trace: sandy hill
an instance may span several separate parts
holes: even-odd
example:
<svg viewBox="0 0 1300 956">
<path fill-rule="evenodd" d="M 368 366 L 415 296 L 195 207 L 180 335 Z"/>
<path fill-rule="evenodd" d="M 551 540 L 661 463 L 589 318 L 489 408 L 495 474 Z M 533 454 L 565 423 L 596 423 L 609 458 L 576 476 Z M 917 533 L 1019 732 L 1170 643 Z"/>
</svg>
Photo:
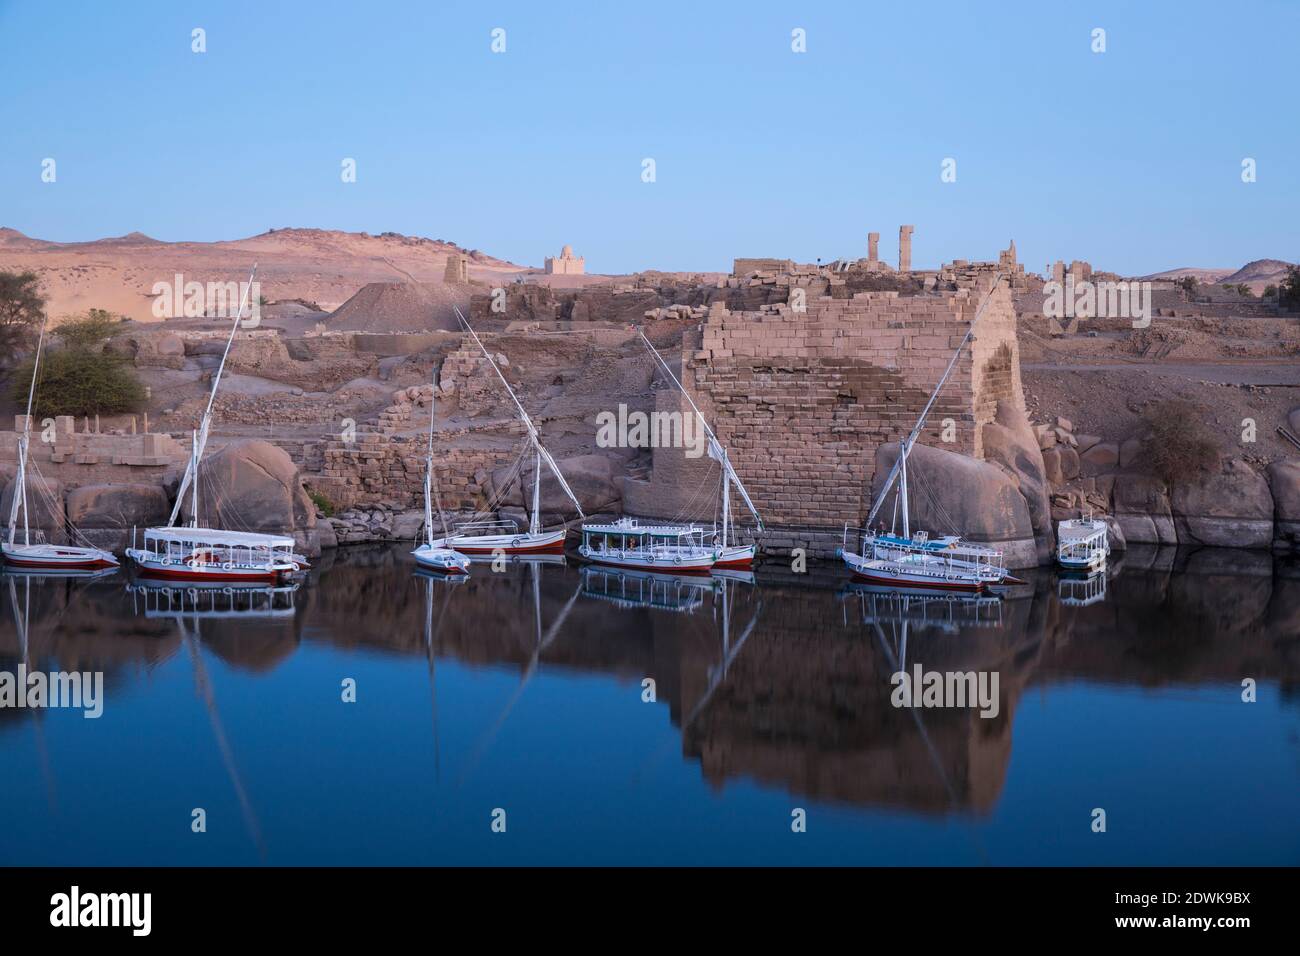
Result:
<svg viewBox="0 0 1300 956">
<path fill-rule="evenodd" d="M 1282 260 L 1272 259 L 1259 259 L 1248 263 L 1237 270 L 1225 269 L 1183 268 L 1173 269 L 1141 277 L 1141 280 L 1173 280 L 1192 275 L 1203 284 L 1245 284 L 1258 296 L 1266 286 L 1280 282 L 1285 277 L 1287 268 L 1291 264 Z"/>
<path fill-rule="evenodd" d="M 1139 277 L 1137 281 L 1174 280 L 1190 276 L 1195 278 L 1202 283 L 1215 283 L 1232 273 L 1232 269 L 1218 269 L 1187 267 L 1181 267 Z"/>
<path fill-rule="evenodd" d="M 1221 280 L 1225 284 L 1245 283 L 1252 286 L 1257 283 L 1264 285 L 1275 284 L 1285 278 L 1287 270 L 1291 263 L 1275 259 L 1259 259 L 1248 263 L 1236 272 L 1232 273 Z"/>
<path fill-rule="evenodd" d="M 262 296 L 269 301 L 299 300 L 317 305 L 323 312 L 335 310 L 370 283 L 418 282 L 434 288 L 442 284 L 447 259 L 454 254 L 468 256 L 470 279 L 488 282 L 506 281 L 522 271 L 520 266 L 442 240 L 388 233 L 376 235 L 317 229 L 277 229 L 245 239 L 215 242 L 164 242 L 139 233 L 87 242 L 63 243 L 32 238 L 12 229 L 0 228 L 0 270 L 33 271 L 40 275 L 53 318 L 99 307 L 143 321 L 157 321 L 152 311 L 154 283 L 172 283 L 179 272 L 185 281 L 244 281 L 253 262 L 258 262 Z"/>
</svg>

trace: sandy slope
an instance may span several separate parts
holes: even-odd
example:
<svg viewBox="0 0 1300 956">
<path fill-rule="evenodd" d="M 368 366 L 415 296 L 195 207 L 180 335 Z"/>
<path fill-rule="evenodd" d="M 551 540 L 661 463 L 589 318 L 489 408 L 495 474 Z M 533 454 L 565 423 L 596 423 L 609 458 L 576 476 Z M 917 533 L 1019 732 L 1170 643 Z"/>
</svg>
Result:
<svg viewBox="0 0 1300 956">
<path fill-rule="evenodd" d="M 323 311 L 333 311 L 369 282 L 402 282 L 408 278 L 441 285 L 448 256 L 455 254 L 470 254 L 470 278 L 486 281 L 506 281 L 522 271 L 521 267 L 477 252 L 468 253 L 452 243 L 389 233 L 381 235 L 310 229 L 275 230 L 245 239 L 219 242 L 161 242 L 139 233 L 82 243 L 57 243 L 31 238 L 11 229 L 0 229 L 0 270 L 33 270 L 41 276 L 50 314 L 56 318 L 91 308 L 102 308 L 143 321 L 155 321 L 152 290 L 156 282 L 172 283 L 177 272 L 187 281 L 244 281 L 253 262 L 258 262 L 262 296 L 271 301 L 299 299 L 316 304 Z"/>
</svg>

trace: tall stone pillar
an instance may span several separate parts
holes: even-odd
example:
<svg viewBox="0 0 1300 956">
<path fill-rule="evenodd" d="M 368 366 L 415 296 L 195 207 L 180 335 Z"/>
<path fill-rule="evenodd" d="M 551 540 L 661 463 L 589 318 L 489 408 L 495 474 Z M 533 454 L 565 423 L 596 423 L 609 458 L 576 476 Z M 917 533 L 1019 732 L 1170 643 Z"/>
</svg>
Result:
<svg viewBox="0 0 1300 956">
<path fill-rule="evenodd" d="M 872 232 L 868 234 L 868 262 L 874 262 L 878 261 L 878 252 L 879 232 Z"/>
<path fill-rule="evenodd" d="M 907 272 L 911 270 L 911 237 L 915 227 L 911 225 L 901 225 L 899 235 L 899 272 Z"/>
</svg>

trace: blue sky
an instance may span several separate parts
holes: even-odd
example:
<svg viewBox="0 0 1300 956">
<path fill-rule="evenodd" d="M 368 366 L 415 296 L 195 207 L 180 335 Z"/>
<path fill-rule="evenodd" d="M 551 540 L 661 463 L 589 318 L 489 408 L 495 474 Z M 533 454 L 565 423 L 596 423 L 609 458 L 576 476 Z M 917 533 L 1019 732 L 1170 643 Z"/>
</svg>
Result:
<svg viewBox="0 0 1300 956">
<path fill-rule="evenodd" d="M 1300 260 L 1300 127 L 1295 116 L 1298 2 L 750 3 L 549 4 L 140 2 L 86 3 L 0 0 L 0 223 L 41 238 L 75 241 L 140 231 L 165 240 L 228 240 L 290 225 L 439 237 L 531 265 L 570 242 L 593 271 L 728 269 L 733 256 L 787 256 L 802 261 L 864 255 L 868 230 L 881 232 L 881 257 L 895 258 L 898 224 L 915 223 L 913 265 L 926 268 L 954 258 L 991 259 L 1013 236 L 1027 268 L 1074 257 L 1132 275 L 1177 266 L 1236 266 L 1260 256 Z M 206 29 L 207 53 L 190 52 L 194 27 Z M 506 30 L 506 53 L 490 52 L 492 28 Z M 1257 160 L 1257 182 L 1240 181 L 1244 157 Z M 341 182 L 342 159 L 356 159 L 357 182 Z M 956 159 L 957 182 L 940 182 L 941 162 Z M 57 160 L 57 182 L 41 182 L 43 159 Z M 806 30 L 807 53 L 790 51 L 794 28 Z M 1090 51 L 1095 27 L 1106 29 L 1106 53 Z M 646 157 L 656 162 L 656 182 L 640 179 Z"/>
</svg>

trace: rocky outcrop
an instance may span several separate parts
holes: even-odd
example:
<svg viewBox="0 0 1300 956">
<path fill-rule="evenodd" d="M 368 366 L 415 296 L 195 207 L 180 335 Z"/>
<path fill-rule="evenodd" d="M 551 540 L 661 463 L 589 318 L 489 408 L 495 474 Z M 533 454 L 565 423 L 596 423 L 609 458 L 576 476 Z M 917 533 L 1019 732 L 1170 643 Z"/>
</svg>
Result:
<svg viewBox="0 0 1300 956">
<path fill-rule="evenodd" d="M 1205 545 L 1242 548 L 1269 548 L 1272 542 L 1274 504 L 1268 481 L 1240 459 L 1230 460 L 1219 473 L 1204 476 L 1198 481 L 1177 483 L 1170 501 L 1179 543 L 1186 545 Z"/>
<path fill-rule="evenodd" d="M 592 454 L 573 457 L 557 461 L 560 470 L 586 514 L 621 510 L 623 463 L 619 457 Z M 512 469 L 506 467 L 493 472 L 493 487 L 502 505 L 531 508 L 534 469 L 531 464 L 520 470 L 514 481 L 509 481 Z M 543 466 L 540 494 L 540 509 L 545 524 L 577 518 L 577 512 L 550 470 Z M 510 486 L 502 487 L 508 480 Z"/>
<path fill-rule="evenodd" d="M 1177 536 L 1169 499 L 1164 482 L 1151 476 L 1134 474 L 1116 475 L 1112 494 L 1114 517 L 1128 544 L 1177 544 Z"/>
<path fill-rule="evenodd" d="M 186 353 L 184 340 L 174 332 L 139 329 L 127 334 L 116 336 L 106 344 L 105 351 L 132 362 L 136 367 L 159 367 L 177 370 L 184 368 Z"/>
<path fill-rule="evenodd" d="M 200 521 L 206 524 L 226 529 L 292 535 L 301 549 L 310 556 L 318 555 L 320 548 L 315 506 L 304 488 L 297 468 L 285 451 L 265 441 L 248 439 L 233 441 L 205 460 L 200 469 Z M 181 514 L 188 518 L 191 505 L 187 495 Z"/>
<path fill-rule="evenodd" d="M 927 531 L 934 536 L 959 532 L 966 540 L 993 545 L 1003 550 L 1007 566 L 1013 568 L 1033 567 L 1039 563 L 1038 549 L 1028 503 L 1017 483 L 1003 468 L 995 464 L 924 445 L 916 445 L 909 457 L 909 476 L 916 475 L 911 482 L 909 499 L 912 529 Z M 873 497 L 877 496 L 899 453 L 899 443 L 881 444 L 877 450 Z M 886 501 L 879 520 L 888 522 L 893 506 L 893 495 Z"/>
<path fill-rule="evenodd" d="M 1274 547 L 1300 551 L 1300 460 L 1286 460 L 1272 463 L 1267 472 L 1269 486 L 1274 508 Z"/>
<path fill-rule="evenodd" d="M 1010 402 L 998 402 L 995 421 L 984 425 L 982 432 L 984 459 L 1001 467 L 1011 478 L 1024 499 L 1029 515 L 1039 561 L 1047 562 L 1053 553 L 1055 536 L 1051 517 L 1047 455 L 1052 454 L 1052 466 L 1059 471 L 1061 463 L 1061 452 L 1056 445 L 1057 435 L 1055 431 L 1046 432 L 1054 439 L 1050 451 L 1044 452 L 1041 448 L 1043 437 L 1035 433 L 1023 411 Z M 1065 445 L 1065 449 L 1074 455 L 1072 461 L 1078 463 L 1072 447 Z"/>
<path fill-rule="evenodd" d="M 97 547 L 119 552 L 131 545 L 132 530 L 164 524 L 171 513 L 168 498 L 161 484 L 94 484 L 72 489 L 66 495 L 66 511 L 69 522 L 89 541 Z"/>
</svg>

